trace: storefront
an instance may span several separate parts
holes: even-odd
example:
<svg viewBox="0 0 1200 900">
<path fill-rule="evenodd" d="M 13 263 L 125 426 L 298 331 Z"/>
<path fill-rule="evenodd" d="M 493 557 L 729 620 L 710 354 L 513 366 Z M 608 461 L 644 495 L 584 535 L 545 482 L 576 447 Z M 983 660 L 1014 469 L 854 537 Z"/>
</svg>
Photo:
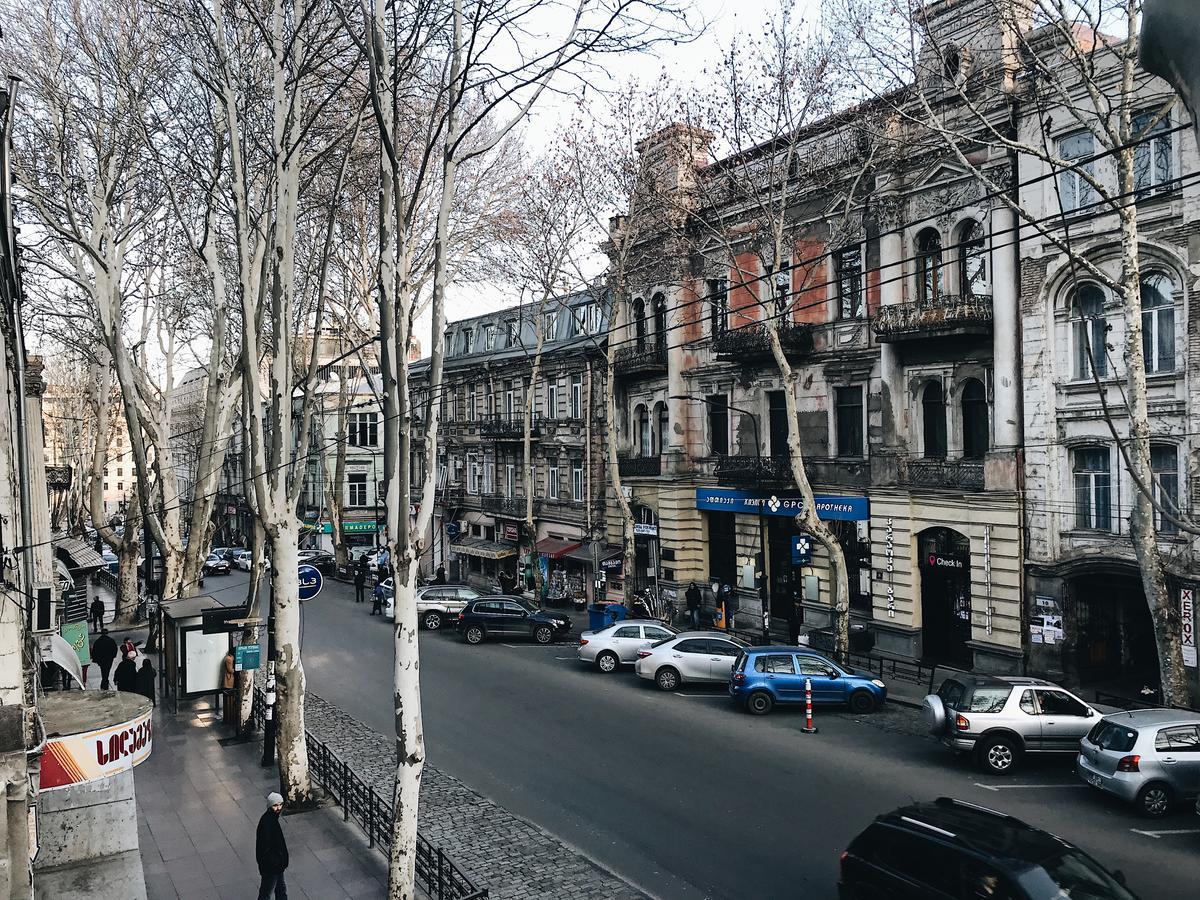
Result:
<svg viewBox="0 0 1200 900">
<path fill-rule="evenodd" d="M 971 666 L 971 651 L 969 645 L 972 636 L 971 623 L 971 555 L 969 538 L 947 527 L 934 527 L 918 534 L 918 565 L 921 577 L 921 617 L 924 624 L 922 647 L 924 661 L 964 668 Z"/>
<path fill-rule="evenodd" d="M 485 591 L 493 590 L 501 565 L 507 565 L 510 571 L 513 565 L 509 561 L 517 556 L 517 546 L 465 534 L 448 543 L 450 568 L 449 576 L 452 581 L 469 584 Z"/>
<path fill-rule="evenodd" d="M 581 541 L 547 537 L 538 541 L 534 548 L 537 558 L 543 590 L 542 598 L 550 605 L 563 606 L 571 603 L 574 599 L 585 596 L 586 572 L 579 560 L 569 555 L 583 546 Z"/>
<path fill-rule="evenodd" d="M 344 520 L 342 524 L 342 534 L 348 548 L 363 547 L 374 547 L 379 545 L 380 525 L 374 520 L 364 521 Z M 332 553 L 335 549 L 332 523 L 327 521 L 306 523 L 300 535 L 300 549 L 322 550 Z"/>
</svg>

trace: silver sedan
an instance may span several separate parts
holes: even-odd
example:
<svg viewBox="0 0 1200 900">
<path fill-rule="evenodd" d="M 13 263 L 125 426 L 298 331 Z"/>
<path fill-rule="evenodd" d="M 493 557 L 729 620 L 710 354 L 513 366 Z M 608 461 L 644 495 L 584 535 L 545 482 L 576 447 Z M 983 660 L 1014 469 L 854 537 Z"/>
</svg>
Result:
<svg viewBox="0 0 1200 900">
<path fill-rule="evenodd" d="M 639 677 L 654 681 L 661 690 L 672 691 L 685 682 L 725 683 L 729 681 L 731 669 L 739 654 L 749 645 L 722 632 L 693 632 L 681 633 L 669 641 L 638 651 L 635 669 Z"/>
<path fill-rule="evenodd" d="M 622 664 L 630 665 L 636 662 L 638 650 L 655 642 L 672 639 L 678 632 L 655 620 L 621 620 L 602 630 L 582 632 L 578 654 L 580 661 L 595 665 L 601 672 L 612 673 Z"/>
</svg>

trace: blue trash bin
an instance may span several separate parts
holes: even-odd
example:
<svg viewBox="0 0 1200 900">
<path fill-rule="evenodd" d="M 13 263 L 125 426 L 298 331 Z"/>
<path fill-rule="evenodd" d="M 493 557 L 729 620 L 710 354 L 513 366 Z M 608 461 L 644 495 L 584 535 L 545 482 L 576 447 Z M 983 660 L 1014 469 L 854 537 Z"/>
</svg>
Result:
<svg viewBox="0 0 1200 900">
<path fill-rule="evenodd" d="M 607 624 L 611 625 L 616 622 L 625 619 L 627 615 L 627 608 L 624 604 L 618 603 L 614 603 L 609 605 L 606 611 L 607 619 Z"/>
<path fill-rule="evenodd" d="M 593 605 L 588 608 L 589 620 L 589 629 L 593 631 L 599 631 L 606 627 L 606 608 L 601 605 Z"/>
</svg>

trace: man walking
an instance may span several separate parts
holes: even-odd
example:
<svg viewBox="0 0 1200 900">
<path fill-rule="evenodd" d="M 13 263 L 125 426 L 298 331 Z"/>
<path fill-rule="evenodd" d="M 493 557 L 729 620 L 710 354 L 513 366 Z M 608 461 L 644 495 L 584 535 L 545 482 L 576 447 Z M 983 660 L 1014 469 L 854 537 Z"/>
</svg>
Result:
<svg viewBox="0 0 1200 900">
<path fill-rule="evenodd" d="M 117 690 L 132 693 L 137 692 L 137 669 L 134 659 L 134 654 L 130 653 L 125 656 L 117 667 L 114 677 Z"/>
<path fill-rule="evenodd" d="M 289 863 L 289 859 L 287 847 L 280 823 L 283 802 L 283 798 L 278 792 L 272 792 L 267 796 L 269 807 L 263 814 L 258 823 L 256 835 L 256 859 L 261 878 L 258 900 L 268 900 L 273 891 L 275 900 L 287 900 L 287 891 L 284 879 L 284 873 Z"/>
<path fill-rule="evenodd" d="M 91 622 L 94 632 L 101 632 L 103 625 L 103 619 L 105 611 L 105 606 L 100 597 L 96 594 L 89 608 Z"/>
<path fill-rule="evenodd" d="M 700 590 L 693 581 L 685 594 L 686 604 L 690 623 L 693 628 L 699 628 L 699 613 L 701 602 Z"/>
<path fill-rule="evenodd" d="M 371 615 L 383 615 L 383 610 L 382 606 L 384 598 L 384 590 L 381 582 L 376 584 L 373 590 L 373 595 Z"/>
<path fill-rule="evenodd" d="M 91 649 L 91 656 L 100 668 L 101 678 L 100 689 L 105 690 L 110 689 L 109 677 L 112 665 L 118 654 L 118 648 L 116 643 L 109 634 L 107 629 L 102 627 L 100 636 L 94 642 Z"/>
<path fill-rule="evenodd" d="M 364 603 L 364 593 L 367 571 L 367 563 L 365 555 L 360 556 L 355 566 L 354 580 L 355 590 L 355 603 Z"/>
</svg>

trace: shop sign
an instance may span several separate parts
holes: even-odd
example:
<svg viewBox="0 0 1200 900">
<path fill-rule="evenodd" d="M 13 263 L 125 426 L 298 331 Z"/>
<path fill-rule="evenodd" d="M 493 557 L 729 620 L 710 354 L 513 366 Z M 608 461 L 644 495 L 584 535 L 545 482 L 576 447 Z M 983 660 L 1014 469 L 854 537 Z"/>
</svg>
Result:
<svg viewBox="0 0 1200 900">
<path fill-rule="evenodd" d="M 244 671 L 257 670 L 260 666 L 260 644 L 243 644 L 235 647 L 235 671 Z"/>
<path fill-rule="evenodd" d="M 41 763 L 40 790 L 49 790 L 99 780 L 130 769 L 147 758 L 152 748 L 152 732 L 151 713 L 148 708 L 143 714 L 118 725 L 50 739 L 46 744 Z"/>
<path fill-rule="evenodd" d="M 614 556 L 599 561 L 599 566 L 602 572 L 612 575 L 617 575 L 621 573 L 623 568 L 623 560 L 621 556 Z"/>
<path fill-rule="evenodd" d="M 323 580 L 320 570 L 310 565 L 299 565 L 298 570 L 298 596 L 301 601 L 307 601 L 315 598 L 321 592 Z"/>
<path fill-rule="evenodd" d="M 515 542 L 519 540 L 519 527 L 517 522 L 503 521 L 500 526 L 500 536 L 502 540 Z"/>
<path fill-rule="evenodd" d="M 696 509 L 793 517 L 802 513 L 804 508 L 803 498 L 795 494 L 773 494 L 768 492 L 725 489 L 697 488 L 696 493 Z M 823 520 L 862 521 L 869 519 L 869 500 L 865 497 L 826 495 L 815 495 L 818 517 Z"/>
<path fill-rule="evenodd" d="M 351 534 L 376 533 L 378 529 L 375 521 L 342 521 L 342 534 Z M 322 534 L 332 534 L 332 522 L 317 523 L 306 523 L 305 527 Z"/>
<path fill-rule="evenodd" d="M 894 566 L 894 525 L 893 518 L 889 517 L 886 521 L 885 542 L 885 555 L 887 579 L 887 614 L 889 618 L 895 618 L 896 614 L 893 580 Z"/>
<path fill-rule="evenodd" d="M 923 560 L 924 565 L 928 568 L 957 571 L 965 571 L 967 568 L 967 563 L 965 559 L 959 557 L 937 553 L 927 553 Z"/>
<path fill-rule="evenodd" d="M 642 523 L 635 523 L 633 527 L 633 532 L 635 536 L 644 536 L 657 537 L 658 533 L 658 527 L 656 524 Z"/>
<path fill-rule="evenodd" d="M 813 552 L 811 538 L 804 535 L 797 535 L 792 538 L 791 554 L 793 566 L 805 566 L 811 564 Z"/>
<path fill-rule="evenodd" d="M 452 539 L 458 536 L 460 532 L 460 526 L 458 522 L 451 521 L 445 524 L 446 535 Z"/>
<path fill-rule="evenodd" d="M 65 623 L 60 626 L 60 636 L 69 643 L 77 656 L 81 665 L 89 665 L 91 661 L 88 639 L 88 621 Z"/>
<path fill-rule="evenodd" d="M 1187 667 L 1197 668 L 1197 651 L 1195 629 L 1194 592 L 1193 588 L 1181 588 L 1180 593 L 1180 602 L 1182 626 L 1182 649 L 1184 662 Z"/>
</svg>

